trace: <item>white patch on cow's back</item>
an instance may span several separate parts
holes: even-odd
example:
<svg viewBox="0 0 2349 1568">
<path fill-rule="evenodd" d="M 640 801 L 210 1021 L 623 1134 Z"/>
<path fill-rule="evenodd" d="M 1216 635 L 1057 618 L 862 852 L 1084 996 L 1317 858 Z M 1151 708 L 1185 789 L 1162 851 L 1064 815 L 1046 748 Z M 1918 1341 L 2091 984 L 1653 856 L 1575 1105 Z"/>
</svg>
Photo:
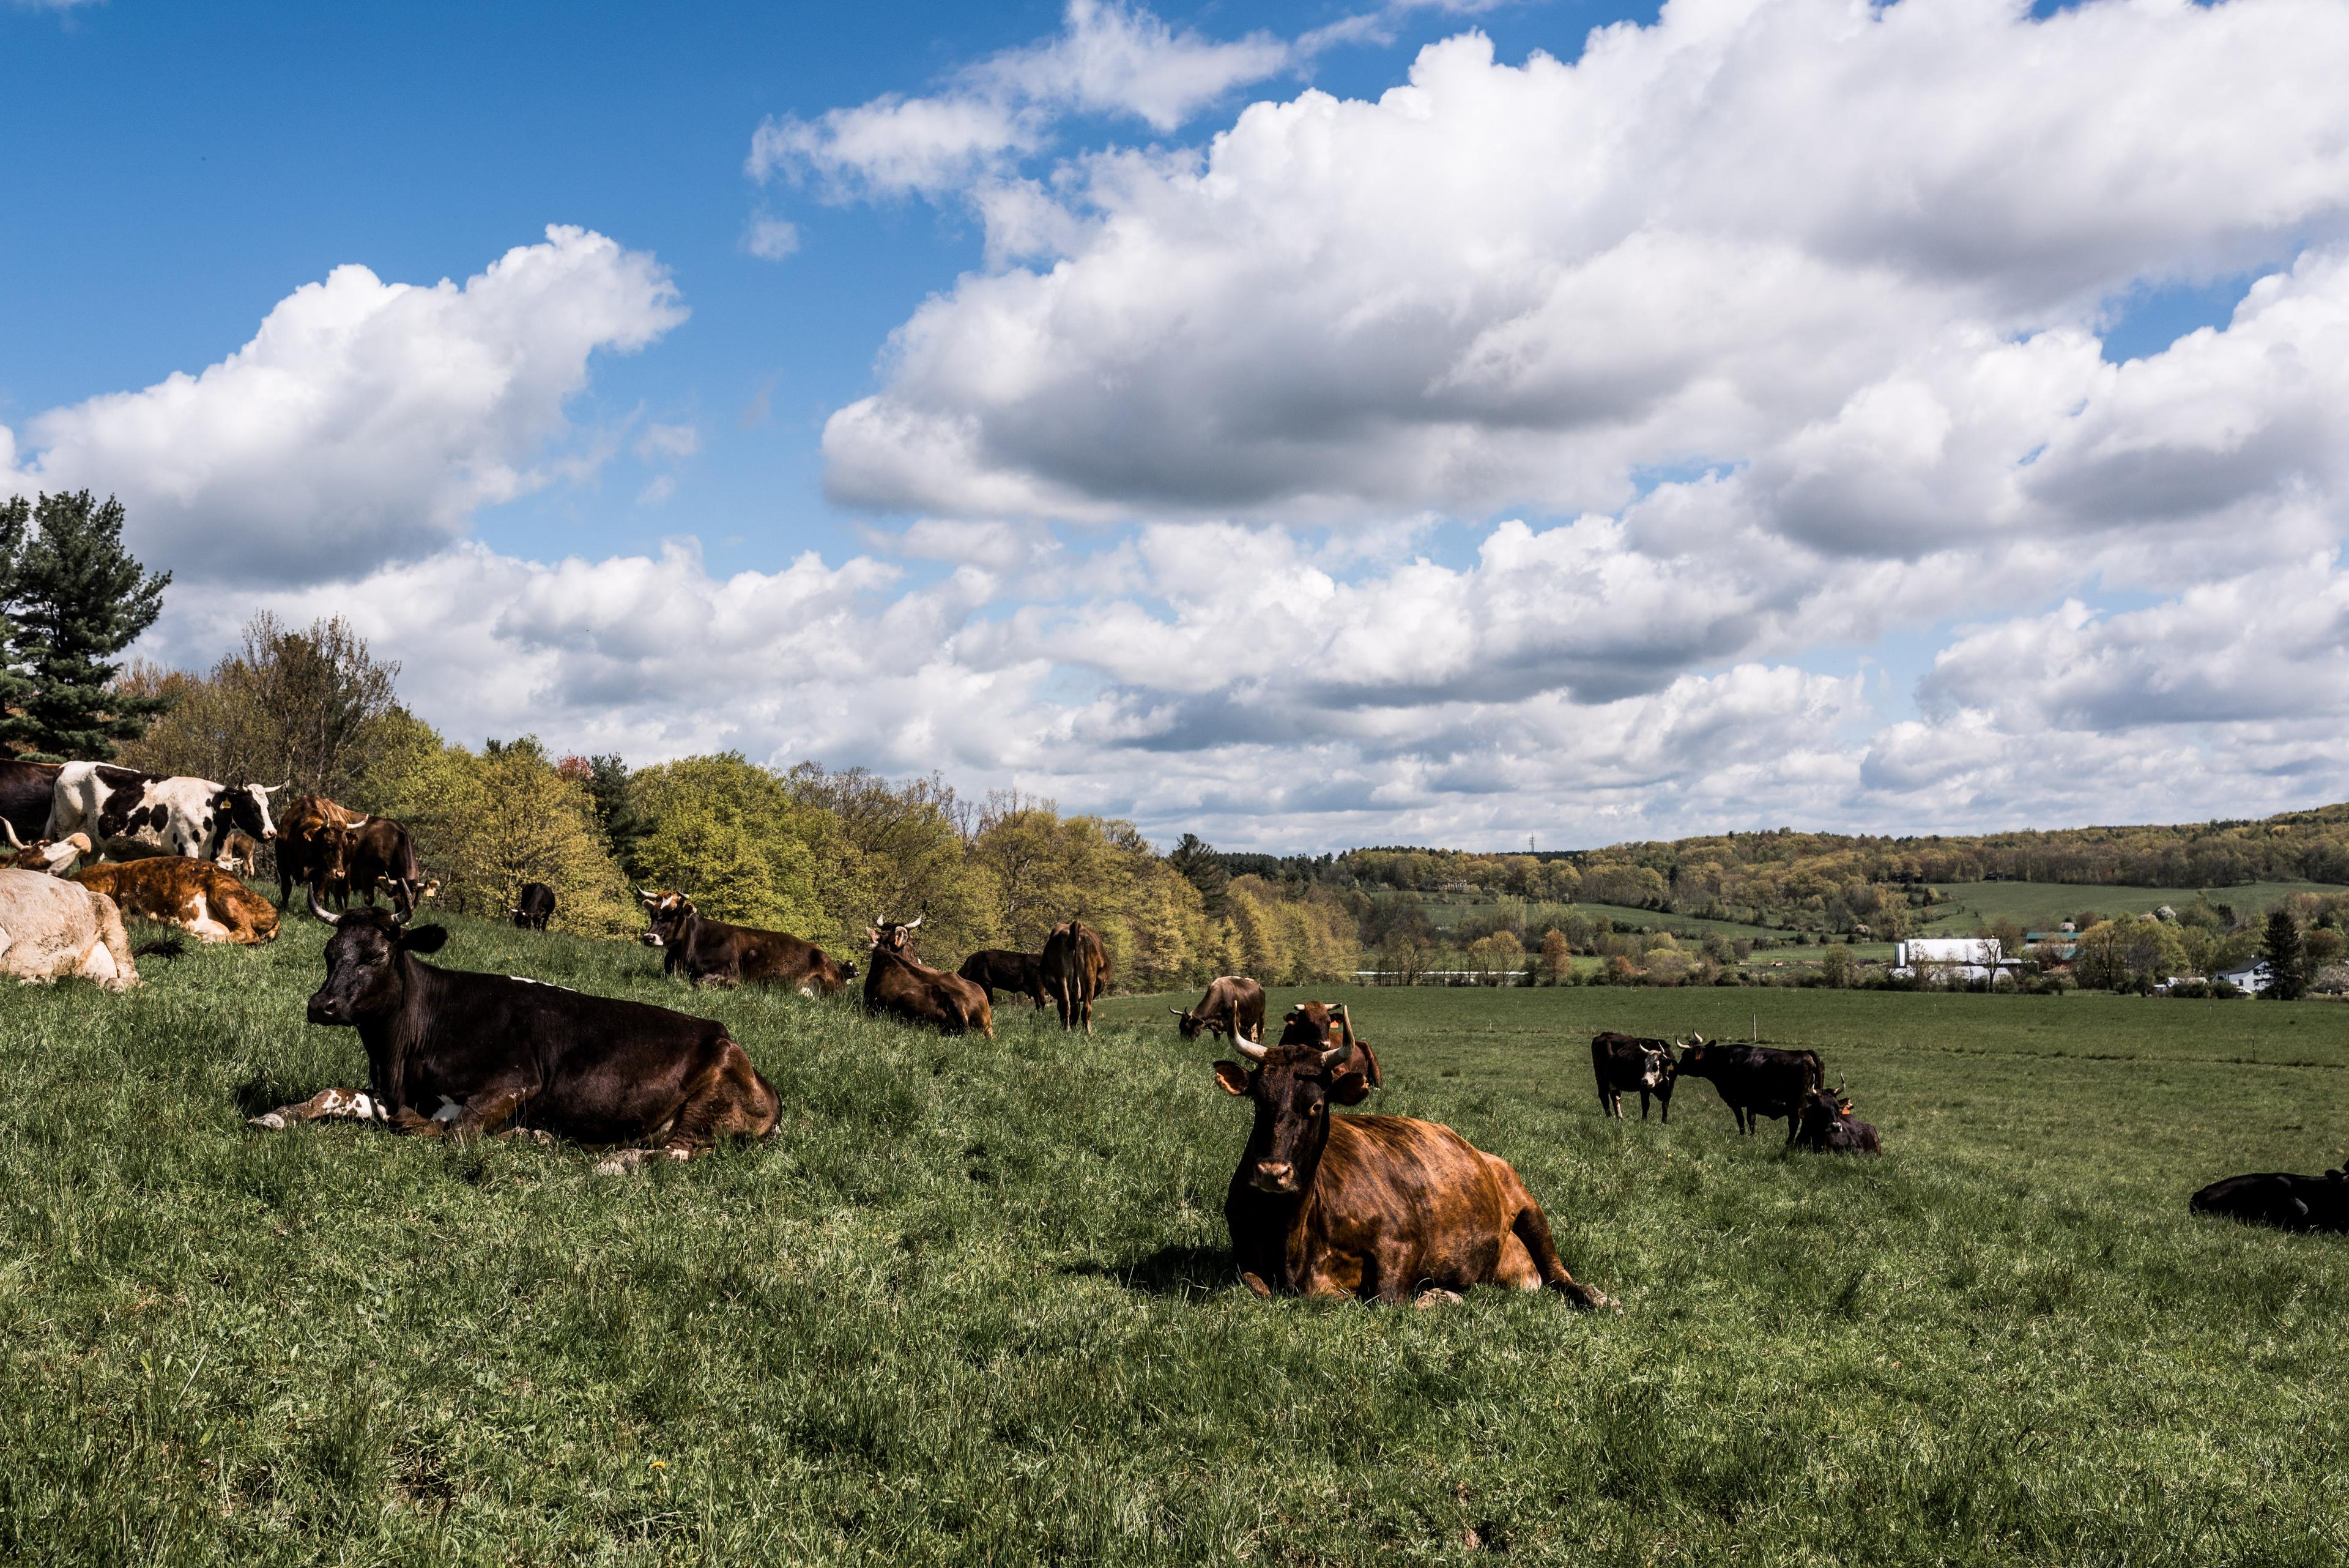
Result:
<svg viewBox="0 0 2349 1568">
<path fill-rule="evenodd" d="M 552 990 L 570 992 L 574 989 L 531 977 L 517 975 L 510 975 L 506 978 L 522 983 L 542 987 Z"/>
</svg>

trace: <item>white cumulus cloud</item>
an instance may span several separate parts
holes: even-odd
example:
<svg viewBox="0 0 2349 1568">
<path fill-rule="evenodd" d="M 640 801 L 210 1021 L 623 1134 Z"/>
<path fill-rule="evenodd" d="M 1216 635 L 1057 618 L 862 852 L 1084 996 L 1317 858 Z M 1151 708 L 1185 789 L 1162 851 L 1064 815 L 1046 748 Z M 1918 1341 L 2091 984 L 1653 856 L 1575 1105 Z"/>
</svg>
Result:
<svg viewBox="0 0 2349 1568">
<path fill-rule="evenodd" d="M 244 347 L 198 374 L 179 373 L 141 390 L 109 394 L 36 416 L 14 442 L 20 453 L 0 480 L 20 490 L 88 487 L 125 500 L 133 550 L 179 574 L 288 582 L 316 580 L 432 551 L 465 533 L 475 510 L 548 483 L 547 445 L 566 431 L 565 403 L 585 388 L 593 354 L 639 350 L 685 317 L 672 282 L 653 257 L 583 229 L 554 226 L 542 244 L 515 247 L 466 283 L 389 284 L 363 265 L 344 265 L 280 301 Z"/>
</svg>

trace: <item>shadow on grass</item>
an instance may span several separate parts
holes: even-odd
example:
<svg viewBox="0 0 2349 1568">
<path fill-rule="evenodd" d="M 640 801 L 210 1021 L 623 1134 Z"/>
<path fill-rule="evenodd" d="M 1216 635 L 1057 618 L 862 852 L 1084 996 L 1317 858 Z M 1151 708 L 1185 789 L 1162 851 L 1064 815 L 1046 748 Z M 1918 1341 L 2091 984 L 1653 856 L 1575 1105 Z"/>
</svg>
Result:
<svg viewBox="0 0 2349 1568">
<path fill-rule="evenodd" d="M 1228 1249 L 1170 1245 L 1137 1261 L 1110 1263 L 1092 1262 L 1067 1266 L 1063 1273 L 1109 1279 L 1132 1291 L 1150 1295 L 1181 1297 L 1216 1293 L 1237 1283 L 1236 1266 Z"/>
</svg>

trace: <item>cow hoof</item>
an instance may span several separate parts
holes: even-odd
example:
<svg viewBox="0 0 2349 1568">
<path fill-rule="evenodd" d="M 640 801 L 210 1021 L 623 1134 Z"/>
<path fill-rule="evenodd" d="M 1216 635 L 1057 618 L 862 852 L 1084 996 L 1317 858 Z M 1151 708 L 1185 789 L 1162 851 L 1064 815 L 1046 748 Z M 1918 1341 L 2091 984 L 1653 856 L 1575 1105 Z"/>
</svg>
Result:
<svg viewBox="0 0 2349 1568">
<path fill-rule="evenodd" d="M 1240 1276 L 1241 1282 L 1255 1294 L 1259 1298 L 1269 1299 L 1273 1293 L 1270 1287 L 1255 1272 L 1243 1271 Z"/>
<path fill-rule="evenodd" d="M 248 1119 L 246 1125 L 255 1129 L 272 1131 L 283 1131 L 286 1124 L 283 1116 L 274 1111 Z"/>
<path fill-rule="evenodd" d="M 1414 1308 L 1421 1310 L 1460 1303 L 1464 1299 L 1460 1293 L 1443 1288 L 1432 1288 L 1420 1293 L 1413 1301 Z"/>
<path fill-rule="evenodd" d="M 1619 1302 L 1592 1287 L 1583 1286 L 1572 1297 L 1578 1308 L 1587 1311 L 1609 1311 L 1620 1314 L 1621 1307 Z"/>
</svg>

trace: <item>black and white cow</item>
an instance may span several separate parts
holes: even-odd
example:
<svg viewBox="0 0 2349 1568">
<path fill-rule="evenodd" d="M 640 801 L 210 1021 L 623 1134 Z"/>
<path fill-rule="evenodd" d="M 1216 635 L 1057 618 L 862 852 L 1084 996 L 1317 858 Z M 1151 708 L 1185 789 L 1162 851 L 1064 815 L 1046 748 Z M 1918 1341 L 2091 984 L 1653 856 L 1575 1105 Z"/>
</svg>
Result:
<svg viewBox="0 0 2349 1568">
<path fill-rule="evenodd" d="M 169 855 L 204 859 L 215 858 L 229 830 L 240 829 L 257 840 L 267 841 L 276 836 L 268 797 L 285 785 L 226 784 L 191 776 L 164 777 L 107 763 L 78 762 L 64 764 L 55 784 L 46 836 L 57 841 L 77 831 L 88 835 L 98 858 Z"/>
</svg>

